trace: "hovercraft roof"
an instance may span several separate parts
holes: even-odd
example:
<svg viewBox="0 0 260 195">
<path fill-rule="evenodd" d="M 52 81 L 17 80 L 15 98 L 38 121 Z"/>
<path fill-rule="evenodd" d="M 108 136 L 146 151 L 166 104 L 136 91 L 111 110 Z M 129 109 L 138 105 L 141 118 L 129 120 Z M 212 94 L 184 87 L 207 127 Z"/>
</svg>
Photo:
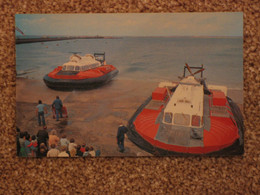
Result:
<svg viewBox="0 0 260 195">
<path fill-rule="evenodd" d="M 173 95 L 169 101 L 164 111 L 165 112 L 171 113 L 174 115 L 175 113 L 192 115 L 203 116 L 203 94 L 204 96 L 203 90 L 203 86 L 193 77 L 195 76 L 188 76 L 181 80 Z"/>
<path fill-rule="evenodd" d="M 178 83 L 185 85 L 192 85 L 199 86 L 200 84 L 198 80 L 193 76 L 188 76 L 184 78 Z"/>
<path fill-rule="evenodd" d="M 100 62 L 96 60 L 94 56 L 90 54 L 86 54 L 85 56 L 82 56 L 75 54 L 70 57 L 70 61 L 63 64 L 63 66 L 86 66 L 91 65 L 100 66 L 101 64 Z"/>
</svg>

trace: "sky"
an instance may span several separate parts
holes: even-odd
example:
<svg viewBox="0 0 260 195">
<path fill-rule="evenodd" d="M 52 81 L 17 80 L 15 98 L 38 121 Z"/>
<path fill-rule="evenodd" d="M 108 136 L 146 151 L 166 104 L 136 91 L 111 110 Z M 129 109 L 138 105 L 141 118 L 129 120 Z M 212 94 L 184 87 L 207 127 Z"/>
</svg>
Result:
<svg viewBox="0 0 260 195">
<path fill-rule="evenodd" d="M 81 36 L 150 36 L 243 36 L 243 12 L 205 12 L 203 13 L 132 13 L 120 14 L 122 13 L 110 14 L 16 14 L 15 19 L 16 27 L 20 28 L 25 35 L 58 35 Z M 16 31 L 16 36 L 21 34 Z"/>
</svg>

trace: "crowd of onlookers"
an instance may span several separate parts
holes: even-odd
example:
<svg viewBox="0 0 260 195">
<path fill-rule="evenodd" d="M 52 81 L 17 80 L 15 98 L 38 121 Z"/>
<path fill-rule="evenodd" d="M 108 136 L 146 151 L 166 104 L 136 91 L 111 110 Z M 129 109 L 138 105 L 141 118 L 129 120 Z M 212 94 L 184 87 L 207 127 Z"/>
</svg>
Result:
<svg viewBox="0 0 260 195">
<path fill-rule="evenodd" d="M 75 143 L 75 140 L 72 138 L 68 141 L 66 134 L 63 134 L 59 137 L 56 130 L 47 130 L 46 125 L 40 130 L 38 131 L 37 135 L 31 135 L 27 132 L 21 132 L 19 128 L 17 128 L 17 155 L 23 157 L 93 157 L 100 156 L 100 150 L 95 151 L 93 147 L 85 144 L 80 145 Z"/>
</svg>

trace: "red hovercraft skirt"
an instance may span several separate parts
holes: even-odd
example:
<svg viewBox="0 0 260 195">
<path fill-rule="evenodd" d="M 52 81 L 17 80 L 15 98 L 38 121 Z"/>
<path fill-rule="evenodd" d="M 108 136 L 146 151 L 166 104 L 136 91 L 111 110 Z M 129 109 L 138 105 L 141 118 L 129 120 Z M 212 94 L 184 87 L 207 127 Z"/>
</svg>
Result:
<svg viewBox="0 0 260 195">
<path fill-rule="evenodd" d="M 226 97 L 229 104 L 232 112 L 239 132 L 240 138 L 237 139 L 233 144 L 219 150 L 215 151 L 211 151 L 207 152 L 202 147 L 202 150 L 193 153 L 189 152 L 180 152 L 172 148 L 178 148 L 178 146 L 168 145 L 168 150 L 167 147 L 162 148 L 152 142 L 156 142 L 156 140 L 150 140 L 146 138 L 146 137 L 139 133 L 138 127 L 135 122 L 138 116 L 143 113 L 146 106 L 153 99 L 151 95 L 136 111 L 128 122 L 128 131 L 127 133 L 128 139 L 132 141 L 136 145 L 143 150 L 152 154 L 156 156 L 221 156 L 236 155 L 240 155 L 244 153 L 244 142 L 243 144 L 244 131 L 243 118 L 240 110 L 238 106 L 228 97 Z"/>
<path fill-rule="evenodd" d="M 85 71 L 85 73 L 79 72 L 81 73 L 73 72 L 66 72 L 61 70 L 61 67 L 56 68 L 55 70 L 50 73 L 46 75 L 45 75 L 43 79 L 45 83 L 49 88 L 57 90 L 63 90 L 86 89 L 90 89 L 99 87 L 109 82 L 114 77 L 118 74 L 119 71 L 111 65 L 109 66 L 113 68 L 111 68 L 106 71 L 102 70 L 104 67 L 99 68 L 89 71 Z"/>
</svg>

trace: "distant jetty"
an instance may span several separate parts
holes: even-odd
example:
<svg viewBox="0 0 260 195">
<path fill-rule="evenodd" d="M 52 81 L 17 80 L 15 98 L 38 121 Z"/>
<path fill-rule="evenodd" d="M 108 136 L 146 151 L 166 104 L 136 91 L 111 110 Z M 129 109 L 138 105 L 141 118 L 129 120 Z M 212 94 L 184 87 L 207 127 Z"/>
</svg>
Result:
<svg viewBox="0 0 260 195">
<path fill-rule="evenodd" d="M 40 42 L 57 41 L 65 40 L 78 39 L 117 39 L 120 37 L 103 36 L 72 36 L 68 37 L 48 37 L 32 38 L 16 38 L 16 44 L 20 44 L 31 43 Z"/>
</svg>

